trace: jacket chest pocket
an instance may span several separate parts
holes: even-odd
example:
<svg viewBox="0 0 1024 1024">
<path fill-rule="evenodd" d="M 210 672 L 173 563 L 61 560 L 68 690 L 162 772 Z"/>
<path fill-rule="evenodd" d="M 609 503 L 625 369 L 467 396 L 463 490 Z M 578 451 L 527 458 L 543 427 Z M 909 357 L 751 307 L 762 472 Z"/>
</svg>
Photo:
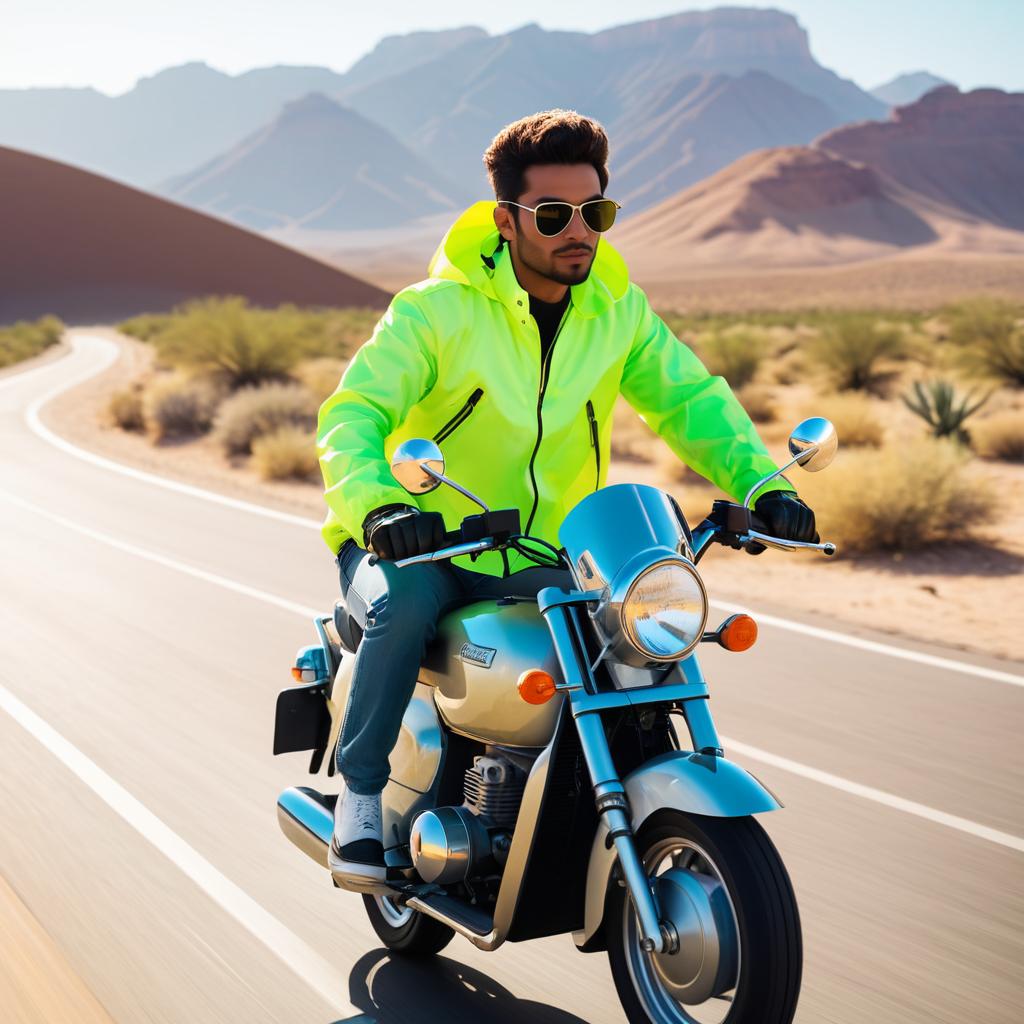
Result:
<svg viewBox="0 0 1024 1024">
<path fill-rule="evenodd" d="M 434 434 L 433 439 L 438 445 L 451 436 L 451 434 L 470 418 L 484 392 L 482 388 L 478 387 L 471 393 L 457 413 Z"/>
<path fill-rule="evenodd" d="M 595 453 L 595 491 L 600 487 L 601 457 L 599 429 L 592 400 L 588 399 L 586 403 L 586 409 L 588 421 L 588 426 L 590 434 L 590 441 Z"/>
</svg>

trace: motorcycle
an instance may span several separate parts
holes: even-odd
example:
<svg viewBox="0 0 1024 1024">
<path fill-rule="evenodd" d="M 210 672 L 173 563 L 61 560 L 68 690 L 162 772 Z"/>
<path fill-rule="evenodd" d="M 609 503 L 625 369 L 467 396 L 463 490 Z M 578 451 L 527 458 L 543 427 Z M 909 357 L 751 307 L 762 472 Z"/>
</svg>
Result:
<svg viewBox="0 0 1024 1024">
<path fill-rule="evenodd" d="M 518 510 L 493 510 L 445 475 L 443 455 L 435 443 L 417 438 L 400 444 L 391 461 L 394 477 L 412 494 L 451 484 L 484 508 L 446 537 L 446 548 L 396 562 L 400 566 L 504 547 L 520 551 L 539 564 L 569 569 L 572 588 L 548 587 L 529 600 L 514 597 L 470 603 L 443 616 L 427 653 L 395 747 L 382 803 L 387 881 L 371 884 L 335 873 L 334 886 L 361 893 L 372 926 L 387 949 L 409 956 L 435 955 L 458 933 L 481 949 L 567 932 L 582 953 L 604 951 L 627 1019 L 646 1024 L 786 1024 L 795 1012 L 802 972 L 802 939 L 796 899 L 781 857 L 754 815 L 782 807 L 769 790 L 724 754 L 709 708 L 709 689 L 695 653 L 702 642 L 742 652 L 756 641 L 756 624 L 748 615 L 730 615 L 717 629 L 707 630 L 708 598 L 696 566 L 712 544 L 835 551 L 834 544 L 788 541 L 767 535 L 749 506 L 758 488 L 794 465 L 818 472 L 833 459 L 838 441 L 832 424 L 816 416 L 798 425 L 788 441 L 792 460 L 753 487 L 742 504 L 721 500 L 693 531 L 673 498 L 651 485 L 617 484 L 594 491 L 572 508 L 559 530 L 560 547 L 520 534 Z M 273 753 L 312 751 L 309 771 L 315 775 L 338 742 L 360 631 L 340 600 L 331 614 L 314 620 L 318 641 L 300 650 L 292 673 L 297 683 L 278 696 Z M 290 841 L 326 870 L 335 798 L 308 787 L 291 787 L 278 797 L 279 825 Z M 682 721 L 688 742 L 681 744 L 675 722 Z"/>
</svg>

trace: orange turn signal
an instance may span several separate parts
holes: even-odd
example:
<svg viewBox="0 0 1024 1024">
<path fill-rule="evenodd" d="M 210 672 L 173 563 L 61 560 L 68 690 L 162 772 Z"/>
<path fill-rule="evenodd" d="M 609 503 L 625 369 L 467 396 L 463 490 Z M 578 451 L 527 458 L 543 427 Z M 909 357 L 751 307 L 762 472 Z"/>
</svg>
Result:
<svg viewBox="0 0 1024 1024">
<path fill-rule="evenodd" d="M 738 614 L 728 618 L 719 631 L 718 641 L 722 647 L 730 651 L 739 652 L 747 650 L 754 645 L 758 636 L 758 628 L 754 619 L 746 614 Z"/>
<path fill-rule="evenodd" d="M 556 694 L 556 685 L 552 676 L 546 672 L 538 669 L 524 671 L 519 678 L 517 686 L 520 697 L 529 704 L 538 705 L 544 704 Z"/>
<path fill-rule="evenodd" d="M 291 671 L 293 677 L 296 681 L 303 682 L 303 669 L 298 666 L 292 666 Z"/>
</svg>

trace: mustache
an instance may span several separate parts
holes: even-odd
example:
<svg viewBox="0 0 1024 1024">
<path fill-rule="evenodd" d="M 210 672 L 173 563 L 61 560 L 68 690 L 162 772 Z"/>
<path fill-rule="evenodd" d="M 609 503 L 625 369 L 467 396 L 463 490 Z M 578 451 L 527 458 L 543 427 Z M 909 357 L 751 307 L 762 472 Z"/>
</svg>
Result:
<svg viewBox="0 0 1024 1024">
<path fill-rule="evenodd" d="M 563 247 L 554 251 L 554 254 L 562 254 L 568 252 L 576 252 L 580 251 L 587 252 L 593 252 L 593 248 L 591 246 L 584 244 L 575 244 Z"/>
</svg>

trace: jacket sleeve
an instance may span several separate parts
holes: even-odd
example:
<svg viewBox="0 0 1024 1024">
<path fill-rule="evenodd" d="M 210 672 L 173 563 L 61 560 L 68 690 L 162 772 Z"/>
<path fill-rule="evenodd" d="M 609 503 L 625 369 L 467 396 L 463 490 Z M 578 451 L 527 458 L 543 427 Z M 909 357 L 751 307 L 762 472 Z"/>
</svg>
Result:
<svg viewBox="0 0 1024 1024">
<path fill-rule="evenodd" d="M 643 309 L 620 382 L 620 391 L 648 425 L 661 436 L 680 459 L 737 501 L 742 501 L 750 487 L 761 478 L 777 470 L 753 424 L 723 376 L 712 376 L 687 345 L 678 340 L 666 324 L 652 311 L 645 295 L 639 290 Z M 777 477 L 757 494 L 775 490 L 795 490 L 787 481 Z"/>
<path fill-rule="evenodd" d="M 335 392 L 318 409 L 317 452 L 324 481 L 326 501 L 346 530 L 362 544 L 362 523 L 367 514 L 379 506 L 395 503 L 417 506 L 416 498 L 395 481 L 385 454 L 385 439 L 402 423 L 408 412 L 435 384 L 437 369 L 437 338 L 422 307 L 418 292 L 407 289 L 396 295 L 371 335 L 350 361 Z"/>
</svg>

